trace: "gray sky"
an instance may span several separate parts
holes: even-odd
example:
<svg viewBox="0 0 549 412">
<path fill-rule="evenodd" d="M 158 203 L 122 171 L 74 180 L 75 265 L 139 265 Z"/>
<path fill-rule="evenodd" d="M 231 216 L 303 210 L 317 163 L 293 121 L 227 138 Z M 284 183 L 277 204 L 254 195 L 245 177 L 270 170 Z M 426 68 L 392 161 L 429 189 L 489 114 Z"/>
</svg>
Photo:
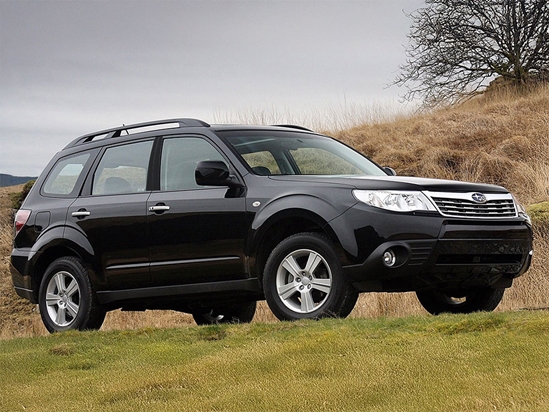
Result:
<svg viewBox="0 0 549 412">
<path fill-rule="evenodd" d="M 195 117 L 213 123 L 226 113 L 265 111 L 324 114 L 324 108 L 374 104 L 398 104 L 398 96 L 404 90 L 384 87 L 393 80 L 405 59 L 404 48 L 411 20 L 405 15 L 423 5 L 423 0 L 295 1 L 0 1 L 0 173 L 19 175 L 38 175 L 53 155 L 76 137 L 90 132 L 120 125 L 174 117 Z"/>
</svg>

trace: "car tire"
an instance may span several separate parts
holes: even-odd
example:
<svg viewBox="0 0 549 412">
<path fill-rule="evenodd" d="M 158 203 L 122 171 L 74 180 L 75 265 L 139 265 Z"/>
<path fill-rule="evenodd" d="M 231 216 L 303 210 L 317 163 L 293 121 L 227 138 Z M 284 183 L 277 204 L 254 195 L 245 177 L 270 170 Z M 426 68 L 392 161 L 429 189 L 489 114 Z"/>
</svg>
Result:
<svg viewBox="0 0 549 412">
<path fill-rule="evenodd" d="M 41 282 L 39 290 L 39 307 L 42 320 L 47 330 L 51 333 L 69 330 L 76 330 L 99 329 L 105 319 L 106 311 L 99 305 L 90 281 L 87 270 L 79 259 L 72 257 L 62 257 L 51 263 L 47 269 Z"/>
<path fill-rule="evenodd" d="M 285 239 L 276 246 L 270 255 L 265 266 L 263 282 L 265 296 L 270 309 L 279 320 L 317 319 L 327 317 L 347 317 L 354 307 L 358 298 L 358 293 L 345 279 L 341 265 L 332 243 L 326 236 L 312 232 L 293 235 Z"/>
<path fill-rule="evenodd" d="M 423 307 L 431 314 L 436 315 L 443 313 L 470 313 L 480 311 L 493 311 L 501 301 L 505 291 L 505 288 L 492 288 L 486 287 L 472 290 L 462 294 L 454 293 L 448 293 L 436 290 L 420 291 L 416 292 L 418 299 Z"/>
<path fill-rule="evenodd" d="M 255 300 L 251 302 L 246 302 L 235 304 L 229 304 L 223 307 L 207 308 L 193 311 L 192 314 L 193 318 L 198 325 L 224 324 L 231 323 L 250 323 L 254 317 L 257 304 Z"/>
</svg>

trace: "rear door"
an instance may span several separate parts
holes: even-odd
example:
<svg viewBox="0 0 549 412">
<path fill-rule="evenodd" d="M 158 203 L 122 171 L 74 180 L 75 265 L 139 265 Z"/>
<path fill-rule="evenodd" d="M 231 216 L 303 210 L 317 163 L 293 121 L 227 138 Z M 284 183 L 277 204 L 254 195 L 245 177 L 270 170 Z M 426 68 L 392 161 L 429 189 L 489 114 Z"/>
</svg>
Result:
<svg viewBox="0 0 549 412">
<path fill-rule="evenodd" d="M 147 200 L 150 194 L 146 187 L 149 163 L 154 140 L 148 140 L 109 147 L 104 151 L 96 168 L 88 179 L 88 194 L 80 197 L 69 207 L 67 220 L 78 226 L 88 239 L 93 249 L 93 258 L 101 270 L 97 273 L 100 289 L 105 290 L 128 289 L 147 286 L 151 283 L 150 279 L 146 225 L 147 213 L 146 208 Z"/>
<path fill-rule="evenodd" d="M 160 190 L 152 193 L 147 203 L 149 236 L 149 249 L 153 284 L 157 286 L 174 285 L 240 279 L 245 278 L 244 261 L 244 242 L 247 231 L 244 196 L 236 196 L 226 187 L 213 187 L 197 186 L 195 179 L 195 171 L 198 161 L 217 160 L 227 161 L 217 148 L 204 138 L 199 136 L 179 136 L 164 139 L 162 143 L 160 166 Z"/>
</svg>

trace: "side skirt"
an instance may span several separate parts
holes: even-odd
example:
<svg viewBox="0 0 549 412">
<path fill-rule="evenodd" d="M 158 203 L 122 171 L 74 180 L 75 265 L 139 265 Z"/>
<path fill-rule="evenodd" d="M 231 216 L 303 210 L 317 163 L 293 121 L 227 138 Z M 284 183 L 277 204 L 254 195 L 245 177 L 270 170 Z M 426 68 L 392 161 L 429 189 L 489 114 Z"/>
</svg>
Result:
<svg viewBox="0 0 549 412">
<path fill-rule="evenodd" d="M 222 292 L 247 292 L 263 294 L 257 278 L 250 278 L 252 279 L 235 280 L 219 282 L 211 282 L 185 285 L 165 286 L 145 288 L 97 292 L 97 296 L 100 304 L 104 305 L 119 301 L 166 297 L 171 296 L 190 296 L 204 294 L 214 294 Z"/>
</svg>

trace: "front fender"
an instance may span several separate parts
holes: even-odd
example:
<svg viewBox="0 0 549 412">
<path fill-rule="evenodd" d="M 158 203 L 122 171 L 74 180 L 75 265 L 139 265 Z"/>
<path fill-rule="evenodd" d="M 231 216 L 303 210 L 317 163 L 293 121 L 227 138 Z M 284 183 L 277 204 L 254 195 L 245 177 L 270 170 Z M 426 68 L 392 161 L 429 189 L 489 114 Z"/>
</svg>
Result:
<svg viewBox="0 0 549 412">
<path fill-rule="evenodd" d="M 344 212 L 335 208 L 331 203 L 317 196 L 300 194 L 298 195 L 290 195 L 276 199 L 267 204 L 264 208 L 257 212 L 251 226 L 252 230 L 256 231 L 267 226 L 271 226 L 274 222 L 285 217 L 300 215 L 309 216 L 314 219 L 323 226 Z"/>
<path fill-rule="evenodd" d="M 246 247 L 246 252 L 247 256 L 255 257 L 259 253 L 259 249 L 268 235 L 277 229 L 277 225 L 285 220 L 290 220 L 294 219 L 293 223 L 311 222 L 326 232 L 333 242 L 338 248 L 342 243 L 342 237 L 349 237 L 345 232 L 338 233 L 334 231 L 329 222 L 332 221 L 345 212 L 344 208 L 336 208 L 333 203 L 317 196 L 311 195 L 299 194 L 297 195 L 289 195 L 272 201 L 255 214 L 251 227 L 251 232 Z M 344 240 L 343 243 L 349 243 Z M 294 221 L 298 218 L 298 222 Z"/>
</svg>

